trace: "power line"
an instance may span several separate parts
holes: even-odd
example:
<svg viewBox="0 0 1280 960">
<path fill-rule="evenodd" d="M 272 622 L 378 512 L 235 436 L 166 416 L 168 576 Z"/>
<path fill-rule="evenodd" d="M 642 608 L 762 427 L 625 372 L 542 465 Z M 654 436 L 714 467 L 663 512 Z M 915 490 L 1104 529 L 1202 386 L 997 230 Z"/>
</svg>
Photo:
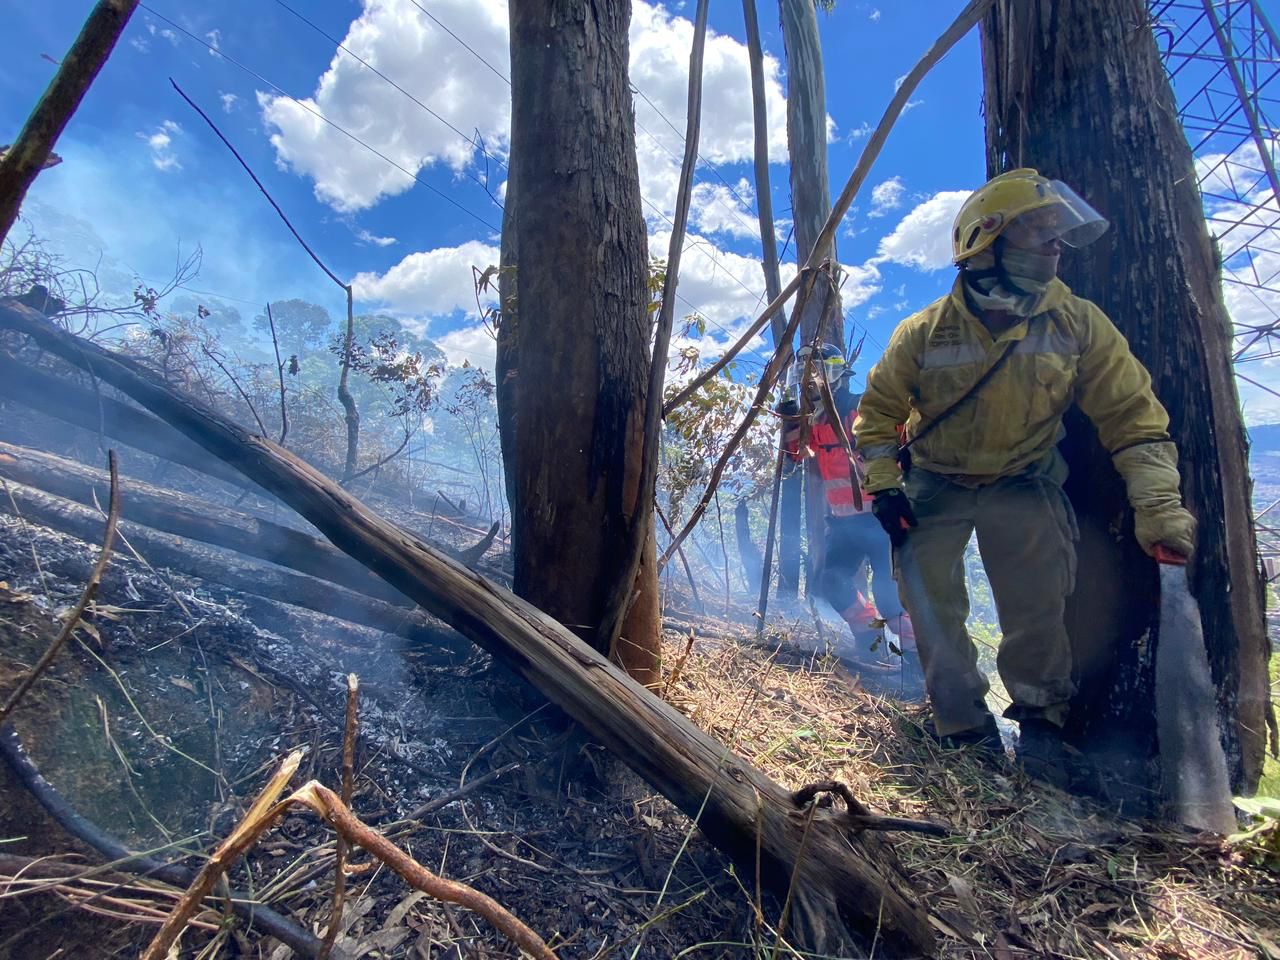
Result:
<svg viewBox="0 0 1280 960">
<path fill-rule="evenodd" d="M 274 83 L 239 61 L 233 58 L 144 3 L 139 3 L 140 7 L 171 26 L 187 37 L 276 91 L 378 157 L 425 187 L 459 210 L 493 231 L 498 232 L 499 228 L 462 205 L 442 191 L 381 152 L 326 116 L 290 94 Z"/>
<path fill-rule="evenodd" d="M 349 48 L 305 16 L 294 9 L 282 0 L 276 0 L 277 4 L 309 26 L 327 40 L 356 60 L 456 134 L 465 142 L 477 149 L 475 141 L 391 78 Z M 489 194 L 491 200 L 502 210 L 502 204 L 489 193 L 488 186 L 473 174 L 468 174 L 474 180 Z M 506 167 L 506 163 L 490 153 L 480 144 L 478 148 L 484 156 Z"/>
<path fill-rule="evenodd" d="M 467 50 L 492 72 L 510 86 L 510 80 L 441 21 L 415 0 L 410 0 L 411 3 Z"/>
</svg>

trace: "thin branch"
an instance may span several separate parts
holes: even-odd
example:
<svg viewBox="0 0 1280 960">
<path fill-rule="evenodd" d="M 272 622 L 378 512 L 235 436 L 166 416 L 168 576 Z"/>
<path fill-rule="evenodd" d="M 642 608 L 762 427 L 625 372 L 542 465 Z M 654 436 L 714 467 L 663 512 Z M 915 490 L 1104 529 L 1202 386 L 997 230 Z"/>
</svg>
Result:
<svg viewBox="0 0 1280 960">
<path fill-rule="evenodd" d="M 803 272 L 797 272 L 796 276 L 784 287 L 777 297 L 768 304 L 752 325 L 735 344 L 730 347 L 718 360 L 700 374 L 668 401 L 663 405 L 663 417 L 669 416 L 672 411 L 684 403 L 706 383 L 715 376 L 737 356 L 764 327 L 775 314 L 782 309 L 786 302 L 799 288 L 803 279 Z"/>
<path fill-rule="evenodd" d="M 0 242 L 6 237 L 16 219 L 27 192 L 39 172 L 51 163 L 53 147 L 117 43 L 138 4 L 138 0 L 99 0 L 70 49 L 64 57 L 54 78 L 37 103 L 16 140 L 0 159 Z"/>
<path fill-rule="evenodd" d="M 279 384 L 281 420 L 281 432 L 277 443 L 282 446 L 288 433 L 289 427 L 286 399 L 286 392 L 284 376 L 284 365 L 280 356 L 278 338 L 274 323 L 270 302 L 266 302 L 266 310 L 276 361 Z"/>
<path fill-rule="evenodd" d="M 227 368 L 216 355 L 201 343 L 201 349 L 204 354 L 217 365 L 232 384 L 247 406 L 257 423 L 262 436 L 267 436 L 267 431 L 263 422 L 259 416 L 253 403 L 236 378 Z"/>
<path fill-rule="evenodd" d="M 681 547 L 676 550 L 691 588 L 693 598 L 699 612 L 705 612 L 705 607 L 699 595 L 698 589 L 685 553 Z M 655 501 L 655 510 L 668 536 L 674 538 L 674 533 L 670 523 L 659 506 Z"/>
<path fill-rule="evenodd" d="M 293 794 L 285 801 L 303 804 L 332 825 L 336 831 L 350 842 L 360 846 L 388 866 L 412 886 L 439 900 L 460 905 L 481 915 L 523 950 L 539 960 L 557 960 L 557 956 L 536 933 L 490 897 L 465 884 L 441 877 L 428 870 L 385 837 L 355 817 L 337 795 L 316 781 L 311 781 Z"/>
<path fill-rule="evenodd" d="M 27 692 L 47 669 L 72 634 L 96 592 L 112 551 L 120 512 L 119 484 L 115 451 L 108 451 L 108 463 L 110 475 L 110 500 L 102 548 L 79 600 L 67 617 L 59 633 L 52 643 L 0 709 L 0 726 L 4 723 Z"/>
<path fill-rule="evenodd" d="M 798 327 L 804 306 L 807 302 L 820 273 L 829 275 L 830 265 L 825 265 L 819 270 L 807 271 L 809 278 L 793 309 L 792 315 L 781 342 L 763 373 L 754 399 L 738 429 L 728 442 L 714 468 L 702 497 L 679 534 L 674 538 L 658 561 L 658 568 L 662 568 L 671 556 L 698 523 L 714 495 L 722 475 L 730 459 L 754 422 L 777 378 L 791 355 L 790 342 Z"/>
<path fill-rule="evenodd" d="M 405 449 L 412 437 L 412 432 L 406 427 L 404 436 L 400 444 L 395 450 L 383 457 L 373 464 L 340 481 L 341 486 L 345 486 L 380 468 L 398 457 Z"/>
<path fill-rule="evenodd" d="M 355 746 L 358 728 L 358 697 L 359 681 L 355 673 L 347 676 L 347 694 L 343 751 L 342 800 L 345 806 L 350 806 L 353 787 Z M 346 882 L 346 861 L 348 844 L 346 838 L 340 835 L 336 845 L 335 868 L 335 879 L 330 922 L 319 960 L 328 960 L 341 925 Z"/>
</svg>

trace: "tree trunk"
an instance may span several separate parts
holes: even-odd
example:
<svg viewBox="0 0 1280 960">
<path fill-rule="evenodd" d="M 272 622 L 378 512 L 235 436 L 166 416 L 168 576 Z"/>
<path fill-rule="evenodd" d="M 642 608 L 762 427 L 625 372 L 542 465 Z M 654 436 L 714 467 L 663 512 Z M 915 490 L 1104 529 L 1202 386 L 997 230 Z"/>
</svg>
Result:
<svg viewBox="0 0 1280 960">
<path fill-rule="evenodd" d="M 1093 300 L 1113 319 L 1152 374 L 1157 394 L 1171 414 L 1170 434 L 1179 446 L 1185 501 L 1201 523 L 1191 582 L 1198 596 L 1235 788 L 1254 790 L 1262 764 L 1269 711 L 1263 597 L 1252 519 L 1246 445 L 1230 361 L 1231 325 L 1222 300 L 1216 249 L 1207 231 L 1192 160 L 1142 0 L 999 0 L 982 25 L 989 174 L 1025 165 L 1067 182 L 1109 219 L 1112 227 L 1097 243 L 1063 257 L 1062 278 L 1080 295 Z M 1158 643 L 1157 577 L 1154 565 L 1135 544 L 1122 485 L 1086 420 L 1076 412 L 1069 419 L 1065 450 L 1073 475 L 1068 487 L 1081 522 L 1079 580 L 1067 612 L 1081 686 L 1073 704 L 1069 736 L 1096 749 L 1121 750 L 1144 761 L 1155 749 L 1153 650 Z"/>
<path fill-rule="evenodd" d="M 917 892 L 910 891 L 889 846 L 864 829 L 860 810 L 802 809 L 797 797 L 739 758 L 542 611 L 376 515 L 331 480 L 268 439 L 253 434 L 166 386 L 142 365 L 57 329 L 40 315 L 9 300 L 0 302 L 0 326 L 25 334 L 72 363 L 92 367 L 102 377 L 288 503 L 342 549 L 463 634 L 502 659 L 690 817 L 713 843 L 734 860 L 741 876 L 757 876 L 778 899 L 790 903 L 790 929 L 800 947 L 842 956 L 873 943 L 888 956 L 933 957 L 936 939 Z"/>
<path fill-rule="evenodd" d="M 120 528 L 128 542 L 148 563 L 164 567 L 250 595 L 306 609 L 350 623 L 361 625 L 441 650 L 441 655 L 465 656 L 468 645 L 455 632 L 417 610 L 396 606 L 330 583 L 246 559 L 235 553 L 210 549 L 129 521 L 122 521 Z M 103 512 L 11 481 L 6 495 L 0 498 L 0 513 L 12 514 L 92 544 L 101 540 Z"/>
<path fill-rule="evenodd" d="M 743 0 L 752 88 L 754 131 L 754 165 L 757 201 L 762 247 L 762 264 L 768 301 L 772 301 L 781 289 L 769 174 L 767 117 L 763 70 L 763 55 L 760 41 L 755 0 Z M 778 597 L 797 599 L 800 579 L 802 512 L 800 506 L 803 488 L 802 474 L 793 470 L 782 474 L 781 510 L 778 534 Z M 770 322 L 775 349 L 786 325 L 783 312 L 779 311 Z"/>
<path fill-rule="evenodd" d="M 783 37 L 787 60 L 787 127 L 794 228 L 798 263 L 804 264 L 813 252 L 831 209 L 827 165 L 827 113 L 825 107 L 825 84 L 816 8 L 813 0 L 780 0 Z M 825 539 L 825 498 L 814 458 L 805 461 L 805 528 L 809 547 L 807 569 L 810 576 L 821 555 Z M 831 295 L 838 300 L 822 334 L 824 342 L 843 345 L 843 320 L 838 301 L 839 295 L 820 283 L 807 303 L 800 324 L 800 344 L 813 342 Z M 783 562 L 798 554 L 798 479 L 782 500 Z M 835 258 L 834 241 L 816 253 L 817 258 Z"/>
<path fill-rule="evenodd" d="M 347 307 L 347 319 L 343 342 L 343 351 L 340 366 L 340 377 L 337 389 L 337 396 L 344 410 L 346 433 L 346 446 L 342 482 L 347 483 L 354 477 L 358 458 L 360 416 L 355 400 L 349 389 L 349 378 L 354 336 L 353 291 L 349 283 L 345 288 Z"/>
<path fill-rule="evenodd" d="M 159 488 L 124 475 L 121 470 L 121 518 L 186 539 L 199 541 L 287 567 L 397 606 L 414 607 L 414 603 L 327 542 L 309 534 L 171 490 Z M 107 504 L 110 485 L 107 473 L 48 453 L 0 442 L 0 477 L 91 507 Z"/>
<path fill-rule="evenodd" d="M 632 591 L 625 565 L 630 511 L 637 502 L 649 356 L 647 248 L 635 156 L 632 101 L 627 79 L 629 2 L 608 2 L 589 7 L 560 0 L 529 0 L 510 7 L 513 113 L 508 208 L 519 206 L 505 217 L 504 252 L 518 256 L 515 263 L 503 262 L 519 276 L 518 317 L 504 317 L 499 345 L 500 425 L 508 478 L 516 593 L 572 628 L 599 650 L 609 642 L 597 634 L 608 598 L 619 589 Z M 633 619 L 629 643 L 657 656 L 658 624 L 640 631 Z M 644 565 L 639 595 L 656 594 L 656 568 Z"/>
<path fill-rule="evenodd" d="M 0 354 L 0 397 L 88 431 L 110 437 L 153 456 L 181 465 L 239 488 L 250 486 L 244 476 L 215 458 L 162 421 L 126 403 L 77 386 L 65 378 L 52 376 Z"/>
</svg>

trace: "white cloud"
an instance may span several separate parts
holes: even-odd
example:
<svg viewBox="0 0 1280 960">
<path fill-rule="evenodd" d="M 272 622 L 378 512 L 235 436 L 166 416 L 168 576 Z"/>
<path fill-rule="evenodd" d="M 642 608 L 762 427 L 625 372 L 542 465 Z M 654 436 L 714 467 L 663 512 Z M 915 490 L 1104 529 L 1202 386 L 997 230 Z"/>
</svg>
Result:
<svg viewBox="0 0 1280 960">
<path fill-rule="evenodd" d="M 220 99 L 223 111 L 228 114 L 232 112 L 239 98 L 236 94 L 230 93 L 220 93 Z"/>
<path fill-rule="evenodd" d="M 460 365 L 465 361 L 490 373 L 494 371 L 496 363 L 496 343 L 494 337 L 483 324 L 477 324 L 452 331 L 433 340 L 444 351 L 451 365 Z"/>
<path fill-rule="evenodd" d="M 166 120 L 150 134 L 140 132 L 136 135 L 146 143 L 151 153 L 151 161 L 155 168 L 161 171 L 179 170 L 183 168 L 172 148 L 174 134 L 182 133 L 180 125 L 171 120 Z"/>
<path fill-rule="evenodd" d="M 867 215 L 872 218 L 881 217 L 900 206 L 905 192 L 905 185 L 899 175 L 877 184 L 873 189 L 871 194 L 872 208 Z"/>
<path fill-rule="evenodd" d="M 871 11 L 869 15 L 869 19 L 873 22 L 878 22 L 881 18 L 881 9 L 876 8 Z"/>
<path fill-rule="evenodd" d="M 868 122 L 864 121 L 851 130 L 848 135 L 849 142 L 855 142 L 869 136 L 872 130 Z"/>
<path fill-rule="evenodd" d="M 964 200 L 970 195 L 970 191 L 942 191 L 916 206 L 900 221 L 892 232 L 880 241 L 877 255 L 871 262 L 894 262 L 927 271 L 943 269 L 951 264 L 951 232 L 955 218 Z"/>
<path fill-rule="evenodd" d="M 219 29 L 214 29 L 205 34 L 211 48 L 208 52 L 210 56 L 217 56 L 220 49 L 221 33 Z"/>
<path fill-rule="evenodd" d="M 375 245 L 379 247 L 387 247 L 395 244 L 399 241 L 394 237 L 388 237 L 375 235 L 367 229 L 361 228 L 356 233 L 357 241 L 363 244 L 371 245 Z"/>
<path fill-rule="evenodd" d="M 259 92 L 258 101 L 280 165 L 313 180 L 317 198 L 344 213 L 362 210 L 412 187 L 414 180 L 356 144 L 307 109 L 314 110 L 348 130 L 411 172 L 441 164 L 456 173 L 470 169 L 478 154 L 468 138 L 477 129 L 494 155 L 504 155 L 509 141 L 510 92 L 507 84 L 427 19 L 411 0 L 365 0 L 363 13 L 352 22 L 342 43 L 468 135 L 461 137 L 347 54 L 337 51 L 305 107 L 289 99 Z M 637 156 L 647 218 L 657 227 L 674 212 L 683 148 L 692 22 L 663 8 L 636 0 L 630 32 L 630 76 L 636 88 Z M 754 134 L 748 56 L 744 43 L 709 31 L 704 52 L 703 109 L 698 153 L 713 164 L 747 162 L 753 158 Z M 441 0 L 432 10 L 501 74 L 509 73 L 506 0 Z M 747 237 L 759 232 L 746 180 L 729 186 L 719 181 L 703 167 L 692 202 L 689 222 L 696 231 Z M 785 103 L 779 60 L 764 56 L 769 156 L 775 163 L 786 160 Z M 490 167 L 496 181 L 503 173 Z"/>
<path fill-rule="evenodd" d="M 499 248 L 479 241 L 469 241 L 458 246 L 411 253 L 384 273 L 364 272 L 357 274 L 352 281 L 357 299 L 366 302 L 377 302 L 394 314 L 419 318 L 452 314 L 457 310 L 475 311 L 475 299 L 472 266 L 482 269 L 499 261 Z"/>
<path fill-rule="evenodd" d="M 509 128 L 510 92 L 507 82 L 477 63 L 473 55 L 424 16 L 410 0 L 366 0 L 364 11 L 349 27 L 342 44 L 385 74 L 466 135 L 461 136 L 346 53 L 337 50 L 312 95 L 303 102 L 412 172 L 437 164 L 462 172 L 477 153 L 469 138 L 473 130 L 500 150 Z M 280 164 L 314 180 L 316 197 L 343 213 L 358 211 L 410 188 L 415 182 L 290 99 L 259 92 L 258 101 Z M 505 75 L 508 71 L 507 12 L 502 0 L 439 0 L 432 10 L 479 54 Z"/>
</svg>

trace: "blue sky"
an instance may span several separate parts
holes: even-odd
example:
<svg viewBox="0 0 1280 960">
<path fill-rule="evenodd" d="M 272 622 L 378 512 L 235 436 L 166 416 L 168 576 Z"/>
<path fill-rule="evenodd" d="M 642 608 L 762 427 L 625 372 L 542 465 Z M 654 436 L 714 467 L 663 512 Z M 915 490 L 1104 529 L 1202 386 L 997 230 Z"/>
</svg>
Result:
<svg viewBox="0 0 1280 960">
<path fill-rule="evenodd" d="M 442 344 L 454 359 L 491 364 L 492 346 L 475 313 L 470 270 L 495 261 L 503 181 L 509 106 L 506 6 L 501 0 L 286 0 L 328 38 L 274 0 L 149 0 L 134 20 L 57 147 L 66 162 L 40 176 L 24 210 L 39 232 L 79 266 L 104 258 L 104 275 L 127 286 L 135 274 L 157 285 L 171 274 L 179 250 L 204 249 L 200 276 L 189 285 L 204 299 L 223 298 L 250 318 L 265 300 L 302 296 L 341 313 L 342 296 L 306 257 L 221 143 L 169 86 L 171 76 L 216 120 L 315 249 L 340 277 L 355 279 L 360 309 L 390 312 Z M 944 238 L 960 197 L 984 180 L 979 53 L 976 32 L 963 40 L 925 80 L 897 125 L 839 236 L 839 257 L 848 267 L 847 320 L 869 332 L 859 380 L 898 320 L 939 296 L 952 279 Z M 709 320 L 705 338 L 677 343 L 711 356 L 748 323 L 763 293 L 751 167 L 751 110 L 740 5 L 712 4 L 701 153 L 710 163 L 700 166 L 678 314 L 697 310 Z M 833 193 L 839 191 L 901 78 L 962 7 L 958 0 L 900 3 L 841 0 L 832 15 L 820 14 L 832 131 L 828 160 Z M 682 143 L 669 123 L 683 132 L 691 5 L 656 6 L 636 1 L 632 29 L 632 80 L 637 89 L 637 144 L 653 254 L 664 256 Z M 10 7 L 0 53 L 0 138 L 13 136 L 56 68 L 41 55 L 62 56 L 92 5 L 90 0 L 49 0 Z M 790 202 L 785 161 L 785 70 L 776 7 L 760 5 L 769 87 L 772 196 L 780 238 L 788 235 Z M 316 117 L 321 113 L 391 159 L 382 159 Z M 335 39 L 378 68 L 386 80 L 336 47 Z M 489 157 L 465 138 L 480 134 Z"/>
</svg>

